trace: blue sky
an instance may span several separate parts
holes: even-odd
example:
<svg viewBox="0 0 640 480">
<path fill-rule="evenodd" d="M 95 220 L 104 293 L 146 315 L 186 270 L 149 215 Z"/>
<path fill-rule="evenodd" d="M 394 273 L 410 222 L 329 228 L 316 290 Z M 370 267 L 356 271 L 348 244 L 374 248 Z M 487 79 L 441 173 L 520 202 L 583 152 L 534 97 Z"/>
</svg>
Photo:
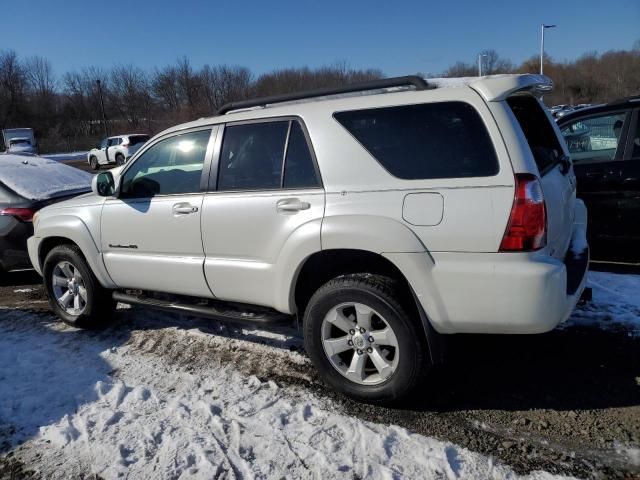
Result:
<svg viewBox="0 0 640 480">
<path fill-rule="evenodd" d="M 539 52 L 539 29 L 542 22 L 559 24 L 557 29 L 549 31 L 546 40 L 547 53 L 557 59 L 573 59 L 588 51 L 603 52 L 612 49 L 629 49 L 640 36 L 640 0 L 474 1 L 344 1 L 270 0 L 261 1 L 147 0 L 130 1 L 58 0 L 21 0 L 1 5 L 0 49 L 13 49 L 21 56 L 40 55 L 50 59 L 57 73 L 94 65 L 108 68 L 115 64 L 134 64 L 148 70 L 174 62 L 179 56 L 186 55 L 194 66 L 223 63 L 247 66 L 257 73 L 290 66 L 321 66 L 341 61 L 358 68 L 378 67 L 389 76 L 415 72 L 438 74 L 458 60 L 473 62 L 480 50 L 492 48 L 517 63 Z"/>
</svg>

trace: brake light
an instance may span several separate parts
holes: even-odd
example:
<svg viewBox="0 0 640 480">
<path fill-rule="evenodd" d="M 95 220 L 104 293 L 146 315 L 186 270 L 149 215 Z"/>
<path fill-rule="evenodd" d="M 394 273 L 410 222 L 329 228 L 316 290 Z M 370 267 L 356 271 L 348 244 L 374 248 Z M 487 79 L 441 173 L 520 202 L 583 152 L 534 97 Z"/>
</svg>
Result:
<svg viewBox="0 0 640 480">
<path fill-rule="evenodd" d="M 126 147 L 128 147 L 130 145 L 127 141 L 127 143 L 122 143 L 121 146 Z"/>
<path fill-rule="evenodd" d="M 25 208 L 7 208 L 0 211 L 0 215 L 12 216 L 24 222 L 32 222 L 33 216 L 35 214 L 36 210 Z"/>
<path fill-rule="evenodd" d="M 546 207 L 541 182 L 534 174 L 515 174 L 515 196 L 508 224 L 500 246 L 500 251 L 504 252 L 511 251 L 533 251 L 543 248 L 546 244 L 546 233 L 547 229 L 546 214 Z"/>
</svg>

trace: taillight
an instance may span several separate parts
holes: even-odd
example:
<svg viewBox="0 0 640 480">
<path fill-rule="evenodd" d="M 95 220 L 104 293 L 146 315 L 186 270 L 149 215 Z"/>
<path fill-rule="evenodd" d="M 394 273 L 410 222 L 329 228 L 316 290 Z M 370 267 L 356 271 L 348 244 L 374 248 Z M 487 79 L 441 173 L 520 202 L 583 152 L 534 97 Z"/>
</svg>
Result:
<svg viewBox="0 0 640 480">
<path fill-rule="evenodd" d="M 504 252 L 511 251 L 533 251 L 542 248 L 546 245 L 546 209 L 541 182 L 534 174 L 515 174 L 515 196 L 507 228 L 500 246 L 500 251 Z"/>
<path fill-rule="evenodd" d="M 0 211 L 0 215 L 12 216 L 24 222 L 31 222 L 34 214 L 36 210 L 25 208 L 7 208 Z"/>
<path fill-rule="evenodd" d="M 128 143 L 122 143 L 121 146 L 125 147 L 129 147 L 130 144 Z"/>
</svg>

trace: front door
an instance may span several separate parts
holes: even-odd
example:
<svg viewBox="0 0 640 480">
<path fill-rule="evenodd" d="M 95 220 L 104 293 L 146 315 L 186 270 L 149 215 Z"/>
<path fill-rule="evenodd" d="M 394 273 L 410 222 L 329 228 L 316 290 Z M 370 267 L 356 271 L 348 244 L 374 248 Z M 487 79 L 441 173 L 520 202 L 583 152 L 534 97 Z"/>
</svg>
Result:
<svg viewBox="0 0 640 480">
<path fill-rule="evenodd" d="M 213 293 L 220 299 L 269 306 L 286 312 L 290 276 L 306 257 L 320 249 L 320 233 L 325 201 L 325 196 L 308 138 L 300 121 L 296 119 L 226 125 L 218 155 L 218 176 L 212 171 L 210 192 L 205 195 L 202 212 L 202 229 L 205 254 L 205 273 Z"/>
<path fill-rule="evenodd" d="M 163 138 L 148 148 L 122 174 L 118 198 L 108 198 L 104 204 L 101 223 L 101 245 L 107 270 L 118 287 L 206 297 L 212 296 L 203 274 L 204 255 L 200 227 L 203 196 L 201 185 L 204 166 L 213 130 L 208 128 Z"/>
<path fill-rule="evenodd" d="M 592 256 L 595 260 L 613 260 L 616 255 L 616 247 L 617 239 L 627 234 L 620 205 L 623 196 L 622 189 L 622 177 L 624 145 L 623 137 L 628 128 L 630 117 L 629 111 L 603 113 L 576 120 L 562 127 L 562 132 L 568 145 L 577 179 L 577 195 L 584 200 L 588 210 L 588 232 Z"/>
</svg>

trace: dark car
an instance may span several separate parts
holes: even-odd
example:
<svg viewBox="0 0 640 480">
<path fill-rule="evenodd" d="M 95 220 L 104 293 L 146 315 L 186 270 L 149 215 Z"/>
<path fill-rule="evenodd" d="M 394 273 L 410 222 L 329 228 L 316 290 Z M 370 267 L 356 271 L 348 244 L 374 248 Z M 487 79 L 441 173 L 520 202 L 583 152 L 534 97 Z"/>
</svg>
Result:
<svg viewBox="0 0 640 480">
<path fill-rule="evenodd" d="M 32 219 L 35 212 L 46 205 L 67 199 L 90 190 L 91 175 L 85 172 L 52 160 L 30 155 L 0 154 L 0 272 L 32 267 L 27 252 L 27 238 L 33 235 Z"/>
<path fill-rule="evenodd" d="M 557 121 L 568 146 L 577 178 L 578 196 L 584 200 L 588 208 L 589 216 L 588 229 L 592 259 L 605 261 L 640 262 L 640 95 L 603 105 L 583 109 L 570 113 Z"/>
</svg>

